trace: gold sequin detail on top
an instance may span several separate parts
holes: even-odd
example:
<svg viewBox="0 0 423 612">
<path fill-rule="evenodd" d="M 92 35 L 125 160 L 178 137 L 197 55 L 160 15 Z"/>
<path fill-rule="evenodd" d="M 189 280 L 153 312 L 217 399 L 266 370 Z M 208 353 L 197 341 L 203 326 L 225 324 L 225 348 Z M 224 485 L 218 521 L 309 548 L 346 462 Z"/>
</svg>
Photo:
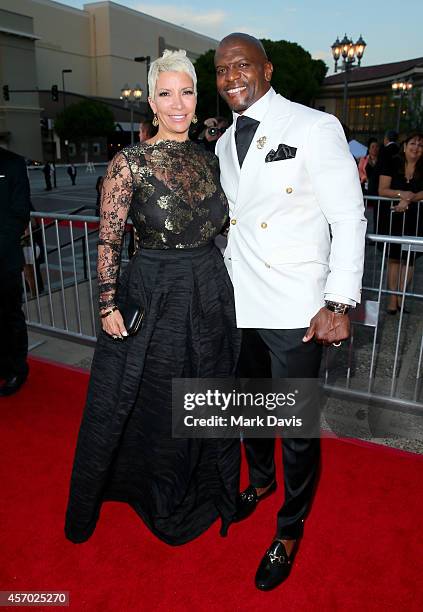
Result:
<svg viewBox="0 0 423 612">
<path fill-rule="evenodd" d="M 171 196 L 170 195 L 166 195 L 160 197 L 157 202 L 159 207 L 166 210 L 167 209 L 169 208 L 169 201 L 171 198 Z"/>
<path fill-rule="evenodd" d="M 141 143 L 124 149 L 110 162 L 103 184 L 101 205 L 98 268 L 100 308 L 113 305 L 118 275 L 122 240 L 128 214 L 132 220 L 138 236 L 140 248 L 153 249 L 179 249 L 200 247 L 211 241 L 223 228 L 228 216 L 228 204 L 220 185 L 217 157 L 192 141 L 179 142 L 165 140 L 150 144 Z"/>
<path fill-rule="evenodd" d="M 212 237 L 214 233 L 214 229 L 213 224 L 209 221 L 207 221 L 200 229 L 201 234 L 204 239 L 207 239 Z"/>
<path fill-rule="evenodd" d="M 144 154 L 147 164 L 153 175 L 166 185 L 173 194 L 178 196 L 192 206 L 216 193 L 215 177 L 210 163 L 206 163 L 204 157 L 208 152 L 201 150 L 202 155 L 198 156 L 198 151 L 195 151 L 192 159 L 187 159 L 186 155 L 192 147 L 201 148 L 190 141 L 183 143 L 172 141 L 160 141 L 153 145 L 146 145 Z"/>
<path fill-rule="evenodd" d="M 140 184 L 139 189 L 139 195 L 142 200 L 145 201 L 152 197 L 155 192 L 155 188 L 153 185 L 144 181 Z"/>
</svg>

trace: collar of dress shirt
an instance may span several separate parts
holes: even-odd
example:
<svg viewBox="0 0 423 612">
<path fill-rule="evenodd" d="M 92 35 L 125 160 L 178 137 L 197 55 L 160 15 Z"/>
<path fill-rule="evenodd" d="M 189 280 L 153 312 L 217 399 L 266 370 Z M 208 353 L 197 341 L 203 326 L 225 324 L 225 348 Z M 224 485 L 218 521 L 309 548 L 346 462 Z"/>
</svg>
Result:
<svg viewBox="0 0 423 612">
<path fill-rule="evenodd" d="M 248 108 L 243 114 L 243 115 L 261 122 L 266 114 L 269 108 L 272 99 L 276 94 L 275 90 L 271 87 L 268 92 Z M 233 119 L 235 126 L 238 117 L 241 116 L 237 113 L 233 111 Z"/>
</svg>

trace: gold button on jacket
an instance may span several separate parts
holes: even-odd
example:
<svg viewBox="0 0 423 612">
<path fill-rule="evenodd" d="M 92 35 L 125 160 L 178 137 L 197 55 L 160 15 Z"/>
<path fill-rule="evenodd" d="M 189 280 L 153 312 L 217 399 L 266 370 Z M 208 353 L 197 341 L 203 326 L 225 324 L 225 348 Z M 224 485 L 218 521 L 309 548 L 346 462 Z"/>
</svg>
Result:
<svg viewBox="0 0 423 612">
<path fill-rule="evenodd" d="M 236 219 L 232 219 L 231 222 L 232 225 L 235 225 L 237 223 Z"/>
<path fill-rule="evenodd" d="M 262 222 L 261 224 L 261 228 L 265 229 L 267 228 L 267 224 L 266 222 Z"/>
<path fill-rule="evenodd" d="M 291 187 L 287 187 L 286 189 L 286 193 L 289 194 L 291 194 L 293 192 L 293 188 Z"/>
</svg>

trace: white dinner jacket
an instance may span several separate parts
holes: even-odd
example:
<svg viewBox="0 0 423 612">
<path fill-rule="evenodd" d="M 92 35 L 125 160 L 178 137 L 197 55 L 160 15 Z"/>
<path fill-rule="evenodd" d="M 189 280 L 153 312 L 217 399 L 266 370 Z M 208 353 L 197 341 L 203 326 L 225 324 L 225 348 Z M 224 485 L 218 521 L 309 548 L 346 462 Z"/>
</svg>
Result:
<svg viewBox="0 0 423 612">
<path fill-rule="evenodd" d="M 241 328 L 286 329 L 308 327 L 310 320 L 324 304 L 324 294 L 331 294 L 360 303 L 366 224 L 363 201 L 357 167 L 351 155 L 340 123 L 334 116 L 291 102 L 279 95 L 273 95 L 267 112 L 256 132 L 241 169 L 237 157 L 233 124 L 218 141 L 216 151 L 220 164 L 221 184 L 229 202 L 230 214 L 230 228 L 224 257 L 234 288 L 237 324 Z M 271 149 L 277 151 L 279 143 L 297 148 L 295 157 L 266 163 L 265 158 Z"/>
</svg>

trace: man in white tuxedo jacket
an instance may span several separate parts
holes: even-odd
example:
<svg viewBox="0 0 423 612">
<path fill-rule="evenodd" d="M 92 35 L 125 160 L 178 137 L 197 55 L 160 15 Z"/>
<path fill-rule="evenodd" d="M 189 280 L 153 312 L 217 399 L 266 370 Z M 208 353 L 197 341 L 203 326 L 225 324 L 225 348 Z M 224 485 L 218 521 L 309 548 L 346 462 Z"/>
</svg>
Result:
<svg viewBox="0 0 423 612">
<path fill-rule="evenodd" d="M 323 344 L 337 344 L 349 336 L 350 326 L 347 310 L 360 301 L 366 223 L 361 189 L 356 165 L 349 151 L 341 125 L 335 117 L 292 102 L 275 93 L 270 84 L 273 68 L 260 41 L 248 35 L 236 33 L 223 39 L 216 50 L 215 62 L 218 91 L 233 111 L 233 124 L 219 140 L 216 149 L 221 171 L 221 182 L 229 202 L 230 224 L 225 261 L 233 283 L 238 327 L 243 328 L 244 344 L 240 376 L 263 376 L 263 359 L 269 359 L 272 376 L 277 378 L 318 377 Z M 320 453 L 319 439 L 288 439 L 283 440 L 285 500 L 278 514 L 274 540 L 262 559 L 256 574 L 256 586 L 264 591 L 273 588 L 287 578 L 316 485 Z M 237 521 L 251 514 L 262 499 L 276 489 L 274 455 L 274 440 L 249 439 L 245 443 L 251 485 L 239 496 Z"/>
</svg>

